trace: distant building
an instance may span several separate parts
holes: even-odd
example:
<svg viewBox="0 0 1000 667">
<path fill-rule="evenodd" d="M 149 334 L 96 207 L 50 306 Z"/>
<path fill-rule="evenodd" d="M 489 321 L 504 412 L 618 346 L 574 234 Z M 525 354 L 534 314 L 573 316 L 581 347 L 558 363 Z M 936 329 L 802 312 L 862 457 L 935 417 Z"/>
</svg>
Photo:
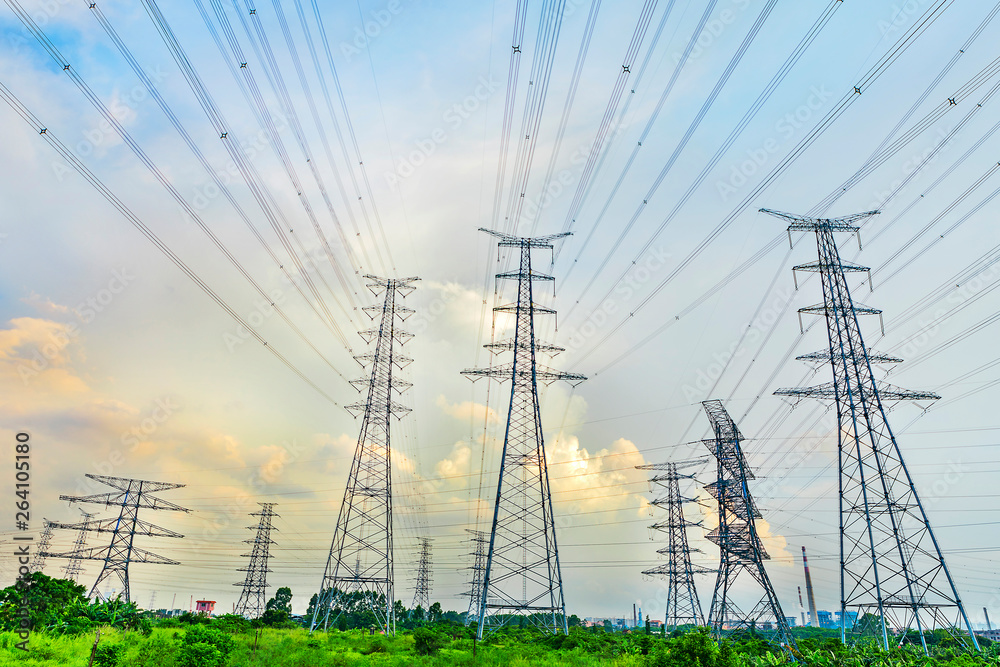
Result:
<svg viewBox="0 0 1000 667">
<path fill-rule="evenodd" d="M 846 614 L 846 628 L 850 629 L 856 624 L 858 616 L 858 612 L 854 611 L 848 611 Z M 835 627 L 838 628 L 841 626 L 841 618 L 842 614 L 839 611 L 835 613 Z"/>
<path fill-rule="evenodd" d="M 786 616 L 785 618 L 786 624 L 790 627 L 795 627 L 796 625 L 796 618 L 793 616 Z"/>
<path fill-rule="evenodd" d="M 831 629 L 835 627 L 839 627 L 839 623 L 835 624 L 832 612 L 819 610 L 817 614 L 818 621 L 821 628 Z"/>
<path fill-rule="evenodd" d="M 663 622 L 658 620 L 650 620 L 649 623 L 651 628 L 653 628 L 658 629 L 663 627 Z"/>
<path fill-rule="evenodd" d="M 199 600 L 195 602 L 196 604 L 195 612 L 199 614 L 207 616 L 211 616 L 215 605 L 217 601 Z"/>
</svg>

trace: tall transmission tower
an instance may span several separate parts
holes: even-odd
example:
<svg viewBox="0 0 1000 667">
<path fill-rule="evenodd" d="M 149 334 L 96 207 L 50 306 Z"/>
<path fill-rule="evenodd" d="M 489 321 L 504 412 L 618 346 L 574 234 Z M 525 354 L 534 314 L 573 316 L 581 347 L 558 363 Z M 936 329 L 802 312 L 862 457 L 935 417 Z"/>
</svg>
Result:
<svg viewBox="0 0 1000 667">
<path fill-rule="evenodd" d="M 360 390 L 367 389 L 365 401 L 347 406 L 350 411 L 363 416 L 357 445 L 311 623 L 311 630 L 321 623 L 325 630 L 329 625 L 331 611 L 335 610 L 341 596 L 352 593 L 360 593 L 386 635 L 395 633 L 392 514 L 390 423 L 392 416 L 405 414 L 410 409 L 393 400 L 392 394 L 410 387 L 409 383 L 393 375 L 412 360 L 396 351 L 395 346 L 404 344 L 413 335 L 397 327 L 397 320 L 404 320 L 415 311 L 400 304 L 402 299 L 416 288 L 411 284 L 419 278 L 387 279 L 367 275 L 369 288 L 375 295 L 384 294 L 383 304 L 363 308 L 373 320 L 377 319 L 377 327 L 360 332 L 369 343 L 374 343 L 374 351 L 357 357 L 363 364 L 372 366 L 369 377 L 351 382 Z"/>
<path fill-rule="evenodd" d="M 257 503 L 263 507 L 261 511 L 249 514 L 260 518 L 257 526 L 248 526 L 248 530 L 255 530 L 255 538 L 244 540 L 245 543 L 252 545 L 251 552 L 241 556 L 250 558 L 248 566 L 237 569 L 246 573 L 244 582 L 232 584 L 243 588 L 233 613 L 249 619 L 257 619 L 264 613 L 266 603 L 267 575 L 271 571 L 268 567 L 271 545 L 276 543 L 271 538 L 271 530 L 278 530 L 272 527 L 272 519 L 277 516 L 273 510 L 276 503 Z"/>
<path fill-rule="evenodd" d="M 681 480 L 694 480 L 694 474 L 680 472 L 680 470 L 704 464 L 708 458 L 695 460 L 636 466 L 636 469 L 662 471 L 650 480 L 666 489 L 666 495 L 653 500 L 650 504 L 667 510 L 667 520 L 653 524 L 651 528 L 666 532 L 668 537 L 667 546 L 656 552 L 668 556 L 667 563 L 642 572 L 646 575 L 666 577 L 668 584 L 664 627 L 669 631 L 684 625 L 704 626 L 705 622 L 694 581 L 694 574 L 714 572 L 709 569 L 693 565 L 691 561 L 691 553 L 701 551 L 688 546 L 687 527 L 701 526 L 701 522 L 690 522 L 684 517 L 683 505 L 697 500 L 682 495 L 680 487 Z"/>
<path fill-rule="evenodd" d="M 474 621 L 478 622 L 478 615 L 482 594 L 483 577 L 484 577 L 489 539 L 484 531 L 464 529 L 473 536 L 469 540 L 474 547 L 472 554 L 473 558 L 473 564 L 469 569 L 471 570 L 470 589 L 467 594 L 470 599 L 465 623 L 466 627 Z"/>
<path fill-rule="evenodd" d="M 797 357 L 804 361 L 830 363 L 834 381 L 810 388 L 780 388 L 775 395 L 831 400 L 835 402 L 838 422 L 838 438 L 842 637 L 874 634 L 887 651 L 891 641 L 901 643 L 914 639 L 907 635 L 916 630 L 926 654 L 925 632 L 937 628 L 952 629 L 961 625 L 968 633 L 968 638 L 955 632 L 956 640 L 978 650 L 978 642 L 886 416 L 884 400 L 937 400 L 938 394 L 906 390 L 875 380 L 872 363 L 897 363 L 900 359 L 868 351 L 858 323 L 858 314 L 881 314 L 880 310 L 854 303 L 845 277 L 847 272 L 866 272 L 870 269 L 841 260 L 833 232 L 859 232 L 856 223 L 878 212 L 871 211 L 834 219 L 820 219 L 761 209 L 790 223 L 788 231 L 815 232 L 819 261 L 793 267 L 793 271 L 806 271 L 820 273 L 824 302 L 799 310 L 803 313 L 818 314 L 826 317 L 829 344 L 826 350 Z M 849 611 L 856 611 L 858 622 L 848 628 Z"/>
<path fill-rule="evenodd" d="M 90 522 L 95 513 L 89 513 L 80 509 L 84 519 L 77 533 L 74 543 L 72 553 L 78 554 L 85 548 Z M 82 570 L 82 560 L 79 556 L 70 558 L 66 565 L 62 568 L 66 579 L 76 582 Z"/>
<path fill-rule="evenodd" d="M 565 233 L 533 238 L 516 237 L 495 231 L 480 229 L 499 239 L 499 246 L 519 249 L 519 270 L 497 273 L 497 279 L 517 280 L 517 302 L 493 309 L 495 313 L 514 313 L 516 324 L 514 338 L 486 345 L 493 351 L 513 351 L 512 363 L 481 369 L 469 369 L 461 373 L 473 379 L 484 377 L 512 381 L 511 393 L 488 553 L 479 605 L 477 635 L 481 639 L 487 626 L 493 631 L 518 619 L 525 619 L 531 624 L 547 632 L 568 632 L 561 574 L 538 398 L 538 382 L 550 383 L 559 380 L 577 383 L 587 379 L 582 375 L 557 371 L 538 364 L 536 359 L 538 352 L 555 353 L 564 349 L 536 341 L 534 315 L 556 313 L 534 302 L 533 284 L 537 281 L 554 281 L 553 277 L 532 269 L 532 249 L 553 249 L 553 240 L 570 235 Z"/>
<path fill-rule="evenodd" d="M 103 561 L 104 565 L 88 596 L 100 596 L 99 587 L 106 579 L 115 578 L 123 585 L 116 597 L 122 597 L 127 602 L 131 601 L 129 582 L 129 563 L 179 564 L 180 563 L 134 546 L 135 536 L 183 538 L 183 535 L 138 519 L 139 509 L 189 512 L 190 510 L 156 497 L 154 493 L 182 487 L 186 485 L 88 474 L 87 477 L 116 489 L 116 491 L 86 496 L 60 496 L 60 500 L 100 504 L 110 507 L 120 507 L 118 517 L 73 524 L 53 523 L 56 528 L 112 534 L 111 543 L 106 547 L 83 548 L 63 553 L 47 553 L 51 557 Z"/>
<path fill-rule="evenodd" d="M 38 544 L 32 560 L 29 566 L 31 572 L 42 572 L 44 567 L 45 561 L 50 544 L 55 524 L 43 518 L 43 530 L 40 536 Z"/>
<path fill-rule="evenodd" d="M 415 609 L 418 605 L 425 611 L 429 609 L 432 580 L 431 538 L 423 537 L 419 538 L 420 544 L 420 551 L 417 568 L 414 597 L 411 605 L 411 609 Z"/>
<path fill-rule="evenodd" d="M 708 539 L 720 547 L 720 563 L 708 623 L 718 637 L 725 631 L 746 630 L 762 632 L 770 641 L 780 643 L 783 647 L 796 646 L 782 609 L 764 566 L 764 561 L 770 558 L 761 542 L 755 520 L 762 517 L 749 492 L 748 480 L 755 478 L 745 459 L 741 445 L 743 437 L 720 400 L 709 400 L 702 403 L 712 425 L 715 438 L 704 441 L 717 461 L 717 481 L 704 487 L 718 500 L 719 526 L 708 535 Z M 742 573 L 756 582 L 760 595 L 757 602 L 746 611 L 741 610 L 731 597 L 731 590 Z"/>
</svg>

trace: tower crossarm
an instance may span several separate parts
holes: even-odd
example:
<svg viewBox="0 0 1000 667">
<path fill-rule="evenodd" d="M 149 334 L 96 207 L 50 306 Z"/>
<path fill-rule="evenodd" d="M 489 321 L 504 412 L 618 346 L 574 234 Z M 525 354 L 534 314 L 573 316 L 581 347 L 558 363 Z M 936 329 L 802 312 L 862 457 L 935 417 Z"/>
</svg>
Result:
<svg viewBox="0 0 1000 667">
<path fill-rule="evenodd" d="M 533 269 L 528 273 L 523 275 L 524 280 L 541 281 L 554 281 L 554 277 L 549 274 L 544 274 Z M 504 279 L 509 279 L 518 280 L 522 278 L 522 273 L 519 271 L 500 272 L 495 276 L 497 280 Z"/>
<path fill-rule="evenodd" d="M 97 521 L 88 521 L 76 523 L 70 523 L 52 522 L 54 528 L 74 530 L 84 530 L 99 533 L 113 533 L 119 529 L 120 522 L 118 516 Z M 184 535 L 141 520 L 135 520 L 134 527 L 130 532 L 140 536 L 183 538 Z"/>
<path fill-rule="evenodd" d="M 98 494 L 87 496 L 76 496 L 60 495 L 58 499 L 72 502 L 79 502 L 101 504 L 110 507 L 120 506 L 126 501 L 128 493 L 113 493 Z M 163 510 L 187 512 L 192 510 L 161 499 L 151 496 L 143 488 L 143 495 L 138 505 L 131 505 L 140 509 Z M 173 488 L 185 485 L 177 485 Z"/>
<path fill-rule="evenodd" d="M 884 382 L 876 382 L 878 395 L 882 400 L 901 401 L 907 400 L 914 401 L 939 400 L 941 396 L 933 392 L 909 390 Z M 811 387 L 797 388 L 781 388 L 775 391 L 773 395 L 799 398 L 813 398 L 827 400 L 836 400 L 838 396 L 837 386 L 833 381 Z M 861 388 L 862 393 L 865 388 Z"/>
<path fill-rule="evenodd" d="M 795 357 L 796 360 L 810 362 L 831 363 L 831 352 L 827 349 Z M 897 357 L 869 351 L 868 358 L 871 363 L 901 363 L 904 359 Z"/>
<path fill-rule="evenodd" d="M 484 348 L 493 350 L 495 352 L 502 352 L 513 351 L 516 345 L 514 339 L 505 339 L 492 343 L 484 344 Z M 565 348 L 550 344 L 540 342 L 536 342 L 535 347 L 535 351 L 554 355 L 559 353 L 565 351 Z M 517 344 L 519 350 L 530 350 L 530 345 L 526 342 Z"/>
<path fill-rule="evenodd" d="M 117 550 L 108 545 L 100 547 L 90 547 L 80 550 L 56 553 L 51 552 L 44 554 L 48 557 L 69 559 L 107 561 L 125 556 L 124 552 L 116 554 Z M 150 563 L 155 564 L 178 565 L 179 561 L 167 558 L 132 545 L 130 552 L 127 556 L 127 562 L 134 563 Z"/>
<path fill-rule="evenodd" d="M 479 228 L 479 230 L 497 238 L 499 247 L 521 247 L 553 249 L 553 241 L 570 236 L 573 232 L 566 232 L 536 237 L 519 237 L 485 228 Z"/>
<path fill-rule="evenodd" d="M 703 465 L 708 462 L 709 457 L 705 456 L 702 457 L 675 462 L 657 463 L 653 463 L 636 466 L 636 469 L 641 470 L 668 471 L 673 469 L 680 470 L 692 467 Z M 654 479 L 650 481 L 656 481 L 656 477 Z"/>
<path fill-rule="evenodd" d="M 764 208 L 759 209 L 759 211 L 789 222 L 789 231 L 815 231 L 820 228 L 827 228 L 832 231 L 843 232 L 856 232 L 859 228 L 854 224 L 873 216 L 879 214 L 879 210 L 874 210 L 852 214 L 837 218 L 815 218 Z"/>
<path fill-rule="evenodd" d="M 822 304 L 817 304 L 800 308 L 797 312 L 808 314 L 826 315 L 829 309 L 828 305 Z M 855 314 L 876 315 L 883 314 L 883 310 L 871 307 L 860 304 L 854 304 L 850 307 Z"/>
<path fill-rule="evenodd" d="M 532 369 L 519 369 L 515 378 L 514 363 L 485 368 L 467 369 L 460 373 L 473 380 L 481 378 L 492 378 L 502 380 L 507 380 L 513 377 L 517 380 L 526 380 L 530 381 L 533 377 L 537 382 L 548 383 L 562 380 L 574 384 L 585 381 L 587 377 L 581 374 L 557 371 L 537 365 L 532 374 Z"/>
<path fill-rule="evenodd" d="M 524 305 L 520 305 L 516 303 L 511 303 L 495 307 L 493 308 L 494 312 L 507 312 L 516 313 L 522 310 L 529 310 L 529 308 Z M 535 314 L 556 314 L 555 310 L 550 308 L 541 306 L 535 303 L 531 303 L 530 310 Z"/>
</svg>

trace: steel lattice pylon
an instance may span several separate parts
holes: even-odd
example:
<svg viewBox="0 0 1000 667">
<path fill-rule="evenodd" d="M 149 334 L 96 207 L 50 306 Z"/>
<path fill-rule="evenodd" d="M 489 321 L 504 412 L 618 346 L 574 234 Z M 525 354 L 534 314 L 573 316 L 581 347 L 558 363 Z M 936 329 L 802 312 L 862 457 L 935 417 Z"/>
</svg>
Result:
<svg viewBox="0 0 1000 667">
<path fill-rule="evenodd" d="M 363 308 L 379 325 L 361 333 L 370 344 L 374 342 L 374 352 L 356 357 L 371 368 L 370 376 L 351 382 L 361 390 L 366 390 L 365 401 L 347 406 L 349 410 L 362 415 L 362 424 L 337 523 L 311 623 L 311 630 L 321 623 L 326 630 L 329 626 L 331 612 L 335 610 L 341 597 L 347 594 L 360 593 L 384 633 L 395 633 L 391 470 L 390 420 L 392 416 L 404 414 L 410 409 L 392 399 L 392 393 L 409 388 L 410 384 L 393 374 L 412 360 L 395 351 L 395 344 L 402 345 L 413 335 L 397 327 L 397 319 L 404 320 L 415 311 L 398 303 L 415 288 L 412 283 L 419 278 L 389 279 L 368 275 L 368 286 L 375 295 L 384 294 L 383 304 Z"/>
<path fill-rule="evenodd" d="M 873 211 L 836 219 L 818 219 L 761 209 L 790 223 L 789 231 L 816 232 L 819 261 L 798 266 L 794 269 L 820 273 L 824 302 L 800 311 L 826 316 L 829 348 L 798 359 L 831 363 L 833 382 L 810 388 L 778 389 L 777 395 L 835 400 L 838 423 L 838 437 L 842 640 L 859 635 L 874 635 L 887 650 L 893 633 L 895 644 L 907 641 L 907 632 L 916 630 L 926 653 L 924 632 L 938 627 L 952 629 L 963 625 L 969 637 L 954 633 L 959 641 L 978 650 L 978 643 L 889 424 L 882 402 L 888 400 L 933 400 L 939 398 L 935 393 L 905 390 L 873 379 L 872 363 L 902 361 L 896 358 L 867 351 L 856 315 L 882 312 L 853 302 L 847 283 L 846 272 L 863 272 L 869 269 L 840 260 L 833 232 L 858 232 L 854 223 L 877 213 Z M 858 621 L 852 628 L 847 627 L 848 611 L 857 611 Z M 948 609 L 955 611 L 949 619 Z"/>
<path fill-rule="evenodd" d="M 720 564 L 708 622 L 717 637 L 728 631 L 750 630 L 761 633 L 770 641 L 779 643 L 786 648 L 795 644 L 779 602 L 764 566 L 764 560 L 770 559 L 757 533 L 756 520 L 762 517 L 749 492 L 748 480 L 755 478 L 744 457 L 741 446 L 743 437 L 720 400 L 708 400 L 702 404 L 712 424 L 714 438 L 703 441 L 717 460 L 717 481 L 704 487 L 718 502 L 719 526 L 706 537 L 720 547 Z M 731 588 L 743 572 L 752 578 L 762 591 L 759 600 L 744 613 L 732 599 Z"/>
<path fill-rule="evenodd" d="M 486 626 L 494 630 L 519 617 L 548 632 L 568 632 L 562 583 L 538 398 L 538 381 L 549 383 L 558 380 L 582 382 L 586 376 L 556 371 L 536 363 L 537 352 L 558 352 L 564 349 L 536 342 L 534 318 L 536 314 L 554 314 L 554 310 L 537 305 L 533 299 L 533 282 L 552 281 L 554 277 L 532 270 L 531 253 L 534 249 L 553 249 L 552 242 L 570 233 L 531 238 L 517 237 L 485 229 L 480 230 L 499 238 L 499 247 L 517 248 L 520 254 L 518 271 L 497 273 L 497 279 L 518 280 L 517 303 L 496 307 L 493 312 L 506 312 L 515 314 L 516 327 L 514 338 L 487 345 L 494 351 L 512 351 L 512 363 L 483 369 L 464 370 L 463 374 L 473 379 L 486 377 L 512 381 L 512 385 L 490 541 L 479 606 L 477 635 L 482 638 Z"/>
<path fill-rule="evenodd" d="M 106 547 L 82 548 L 63 553 L 46 553 L 51 557 L 103 561 L 104 565 L 88 596 L 92 598 L 96 595 L 100 596 L 99 585 L 113 576 L 123 585 L 118 597 L 130 602 L 129 563 L 180 564 L 174 561 L 134 546 L 134 538 L 138 536 L 183 538 L 180 534 L 138 519 L 139 509 L 189 512 L 189 510 L 154 496 L 156 492 L 185 487 L 180 484 L 86 474 L 87 477 L 112 487 L 118 491 L 86 496 L 60 496 L 60 500 L 100 504 L 110 507 L 120 506 L 118 517 L 73 524 L 57 523 L 51 524 L 56 528 L 112 534 L 111 543 Z"/>
<path fill-rule="evenodd" d="M 693 480 L 695 475 L 678 472 L 682 469 L 703 464 L 708 459 L 636 466 L 637 469 L 663 471 L 650 480 L 666 489 L 666 495 L 653 500 L 650 504 L 667 510 L 667 520 L 653 524 L 651 528 L 666 532 L 668 536 L 668 545 L 656 552 L 668 556 L 668 563 L 643 571 L 644 575 L 666 577 L 668 584 L 664 625 L 668 632 L 682 625 L 704 626 L 705 622 L 694 581 L 694 575 L 713 572 L 713 570 L 693 565 L 691 561 L 691 553 L 701 551 L 688 546 L 687 527 L 701 525 L 701 523 L 688 521 L 684 516 L 683 505 L 697 500 L 682 495 L 680 488 L 681 480 Z"/>
<path fill-rule="evenodd" d="M 43 529 L 34 556 L 29 566 L 30 572 L 42 572 L 44 567 L 45 561 L 52 537 L 54 527 L 54 523 L 43 518 Z"/>
<path fill-rule="evenodd" d="M 415 582 L 415 591 L 413 600 L 410 608 L 415 610 L 418 605 L 426 612 L 430 606 L 430 598 L 432 578 L 431 543 L 433 539 L 424 537 L 419 539 L 420 543 L 420 552 L 418 560 L 416 577 Z"/>
<path fill-rule="evenodd" d="M 95 514 L 86 512 L 80 509 L 80 511 L 84 518 L 74 542 L 73 553 L 78 553 L 82 552 L 86 544 L 87 537 L 89 530 L 90 521 Z M 72 557 L 62 569 L 66 579 L 76 582 L 82 570 L 82 559 L 79 557 Z"/>
<path fill-rule="evenodd" d="M 233 613 L 249 619 L 257 619 L 264 613 L 266 603 L 267 575 L 271 571 L 268 567 L 270 556 L 270 545 L 276 543 L 270 536 L 273 529 L 272 520 L 278 515 L 272 510 L 277 503 L 258 503 L 263 509 L 259 512 L 249 514 L 260 518 L 257 526 L 248 526 L 247 529 L 255 531 L 255 538 L 243 541 L 252 545 L 251 553 L 241 555 L 250 559 L 249 565 L 237 570 L 246 572 L 244 582 L 232 584 L 243 588 Z"/>
<path fill-rule="evenodd" d="M 489 539 L 484 531 L 464 529 L 473 536 L 469 540 L 474 546 L 473 555 L 473 565 L 469 568 L 472 572 L 469 592 L 465 594 L 470 598 L 465 624 L 467 626 L 474 621 L 478 621 L 479 606 L 481 602 L 483 577 L 484 576 Z"/>
</svg>

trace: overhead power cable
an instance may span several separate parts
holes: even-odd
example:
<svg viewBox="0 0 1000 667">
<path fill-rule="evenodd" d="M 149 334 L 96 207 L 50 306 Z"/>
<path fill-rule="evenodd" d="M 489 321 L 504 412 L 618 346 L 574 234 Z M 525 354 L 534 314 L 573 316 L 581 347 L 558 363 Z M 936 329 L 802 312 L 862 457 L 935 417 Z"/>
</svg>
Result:
<svg viewBox="0 0 1000 667">
<path fill-rule="evenodd" d="M 34 116 L 4 84 L 0 81 L 0 97 L 30 126 L 71 166 L 82 176 L 162 253 L 232 318 L 273 355 L 302 380 L 332 404 L 339 407 L 344 407 L 322 389 L 269 343 L 178 256 L 98 178 L 42 123 Z"/>
</svg>

